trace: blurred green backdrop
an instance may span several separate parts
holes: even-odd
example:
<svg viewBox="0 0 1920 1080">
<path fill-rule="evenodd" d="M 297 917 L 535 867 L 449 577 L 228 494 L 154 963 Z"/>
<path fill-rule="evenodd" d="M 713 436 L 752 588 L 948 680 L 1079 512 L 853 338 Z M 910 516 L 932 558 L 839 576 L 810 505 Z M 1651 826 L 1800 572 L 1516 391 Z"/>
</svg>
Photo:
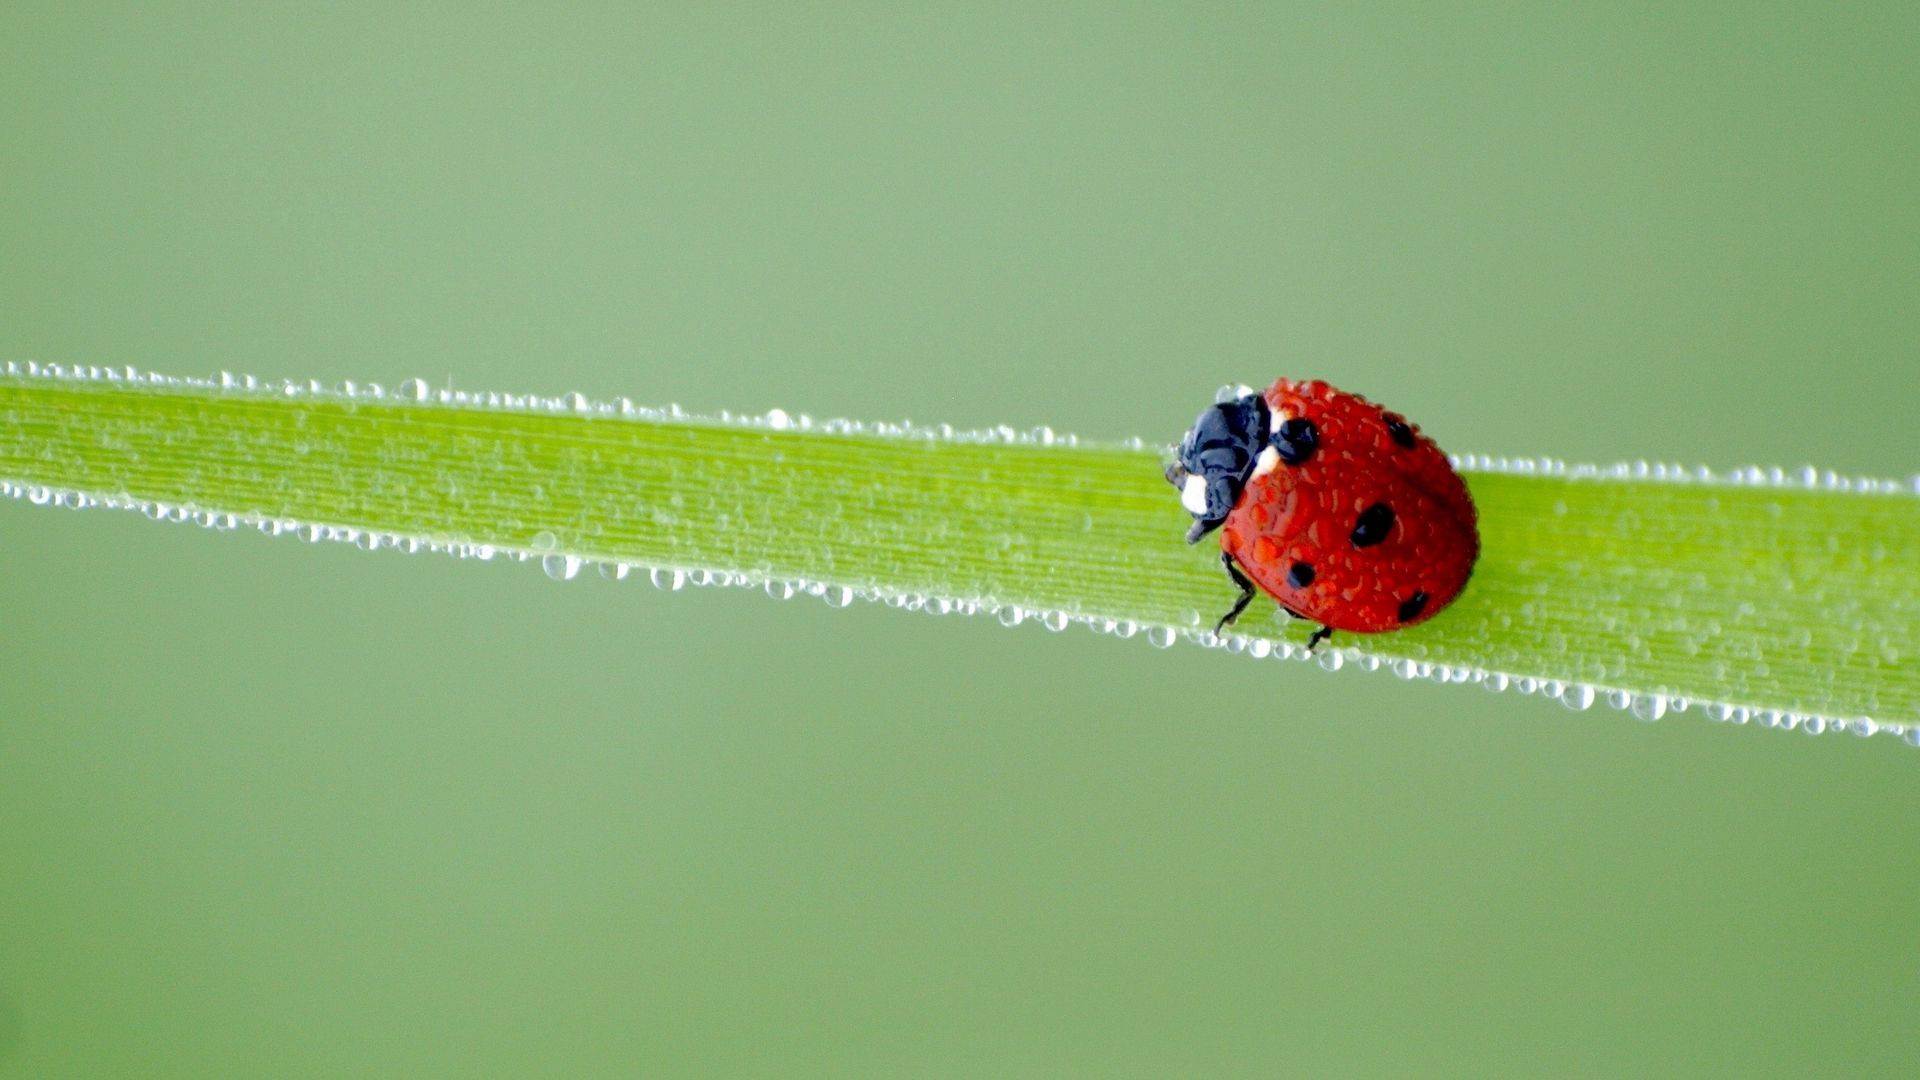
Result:
<svg viewBox="0 0 1920 1080">
<path fill-rule="evenodd" d="M 1920 758 L 1895 744 L 1566 712 L 1542 701 L 969 620 L 635 585 L 182 528 L 0 504 L 0 1073 L 11 1076 L 1912 1075 L 1920 1066 L 1920 925 L 1903 901 L 1920 890 Z M 1913 473 L 1920 336 L 1920 10 L 1911 4 L 1315 8 L 1288 5 L 874 6 L 63 5 L 0 6 L 0 358 L 78 363 L 613 395 L 686 405 L 1176 437 L 1219 382 L 1311 373 L 1392 402 L 1456 450 Z"/>
</svg>

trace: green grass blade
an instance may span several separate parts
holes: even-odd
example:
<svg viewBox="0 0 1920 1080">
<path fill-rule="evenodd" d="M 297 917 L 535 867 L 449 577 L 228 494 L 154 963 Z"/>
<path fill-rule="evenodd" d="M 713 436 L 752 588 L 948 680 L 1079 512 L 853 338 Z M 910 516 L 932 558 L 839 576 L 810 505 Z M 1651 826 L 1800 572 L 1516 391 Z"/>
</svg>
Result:
<svg viewBox="0 0 1920 1080">
<path fill-rule="evenodd" d="M 1181 543 L 1186 517 L 1162 478 L 1156 449 L 1009 432 L 956 433 L 789 418 L 697 419 L 627 405 L 435 392 L 413 380 L 398 390 L 176 380 L 125 373 L 8 368 L 0 380 L 0 490 L 43 504 L 129 506 L 162 517 L 485 557 L 537 558 L 558 578 L 593 562 L 736 583 L 815 592 L 841 604 L 859 596 L 1066 625 L 1073 621 L 1166 645 L 1178 637 L 1256 655 L 1298 660 L 1307 629 L 1258 604 L 1225 641 L 1206 631 L 1232 598 L 1212 548 Z M 1390 667 L 1401 675 L 1545 693 L 1579 709 L 1600 701 L 1651 716 L 1694 707 L 1717 719 L 1815 731 L 1892 732 L 1920 742 L 1920 499 L 1910 483 L 1750 471 L 1720 477 L 1666 466 L 1601 469 L 1468 458 L 1462 463 L 1481 514 L 1484 554 L 1466 594 L 1440 618 L 1388 636 L 1340 635 L 1315 658 L 1324 666 Z"/>
</svg>

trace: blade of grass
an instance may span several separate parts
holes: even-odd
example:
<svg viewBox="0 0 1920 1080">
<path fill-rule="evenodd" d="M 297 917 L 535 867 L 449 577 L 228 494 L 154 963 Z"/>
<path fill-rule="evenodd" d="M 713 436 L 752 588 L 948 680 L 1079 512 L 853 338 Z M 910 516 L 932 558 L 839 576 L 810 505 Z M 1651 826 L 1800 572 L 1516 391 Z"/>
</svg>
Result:
<svg viewBox="0 0 1920 1080">
<path fill-rule="evenodd" d="M 42 504 L 127 506 L 174 519 L 486 557 L 539 558 L 552 576 L 569 578 L 588 562 L 658 569 L 657 580 L 764 584 L 780 595 L 803 589 L 842 604 L 859 595 L 913 607 L 995 613 L 1010 624 L 1031 616 L 1056 629 L 1075 621 L 1164 645 L 1180 637 L 1257 656 L 1303 659 L 1305 630 L 1261 604 L 1223 641 L 1207 630 L 1232 596 L 1209 547 L 1181 543 L 1186 518 L 1161 476 L 1158 452 L 1141 444 L 1092 444 L 1048 433 L 956 432 L 785 417 L 699 419 L 619 404 L 432 391 L 415 379 L 394 392 L 232 379 L 205 382 L 91 369 L 73 372 L 9 365 L 0 379 L 0 490 Z M 1750 470 L 1722 477 L 1668 466 L 1583 467 L 1470 458 L 1461 461 L 1482 516 L 1483 556 L 1466 594 L 1438 619 L 1392 635 L 1339 637 L 1316 661 L 1551 695 L 1578 709 L 1600 701 L 1652 717 L 1695 707 L 1718 719 L 1816 731 L 1893 732 L 1920 743 L 1920 501 L 1912 484 Z"/>
</svg>

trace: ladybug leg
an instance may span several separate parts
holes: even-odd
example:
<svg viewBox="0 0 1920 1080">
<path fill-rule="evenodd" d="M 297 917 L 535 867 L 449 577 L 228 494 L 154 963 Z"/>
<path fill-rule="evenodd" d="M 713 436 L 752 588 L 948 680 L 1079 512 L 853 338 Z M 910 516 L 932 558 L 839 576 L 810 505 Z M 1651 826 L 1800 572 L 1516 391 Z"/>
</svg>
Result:
<svg viewBox="0 0 1920 1080">
<path fill-rule="evenodd" d="M 1223 551 L 1221 561 L 1232 582 L 1241 590 L 1232 607 L 1217 623 L 1214 631 L 1217 635 L 1228 625 L 1232 624 L 1248 605 L 1256 593 L 1254 585 L 1241 572 L 1234 562 L 1231 553 Z"/>
<path fill-rule="evenodd" d="M 1327 640 L 1334 631 L 1330 626 L 1322 625 L 1309 637 L 1306 648 L 1309 653 L 1321 642 Z"/>
</svg>

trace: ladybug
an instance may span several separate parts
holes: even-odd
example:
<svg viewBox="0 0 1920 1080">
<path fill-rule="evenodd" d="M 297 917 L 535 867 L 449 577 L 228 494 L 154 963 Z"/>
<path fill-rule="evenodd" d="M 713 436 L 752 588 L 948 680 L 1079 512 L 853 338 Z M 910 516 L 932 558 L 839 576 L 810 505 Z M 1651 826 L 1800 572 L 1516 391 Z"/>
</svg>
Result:
<svg viewBox="0 0 1920 1080">
<path fill-rule="evenodd" d="M 1165 474 L 1194 520 L 1186 538 L 1192 544 L 1218 528 L 1224 568 L 1241 593 L 1216 626 L 1216 633 L 1236 620 L 1260 588 L 1289 614 L 1322 624 L 1308 641 L 1309 650 L 1336 630 L 1375 634 L 1422 622 L 1447 607 L 1467 583 L 1479 551 L 1475 508 L 1463 481 L 1439 447 L 1404 417 L 1321 381 L 1295 382 L 1282 378 L 1261 394 L 1241 386 L 1199 416 Z"/>
</svg>

